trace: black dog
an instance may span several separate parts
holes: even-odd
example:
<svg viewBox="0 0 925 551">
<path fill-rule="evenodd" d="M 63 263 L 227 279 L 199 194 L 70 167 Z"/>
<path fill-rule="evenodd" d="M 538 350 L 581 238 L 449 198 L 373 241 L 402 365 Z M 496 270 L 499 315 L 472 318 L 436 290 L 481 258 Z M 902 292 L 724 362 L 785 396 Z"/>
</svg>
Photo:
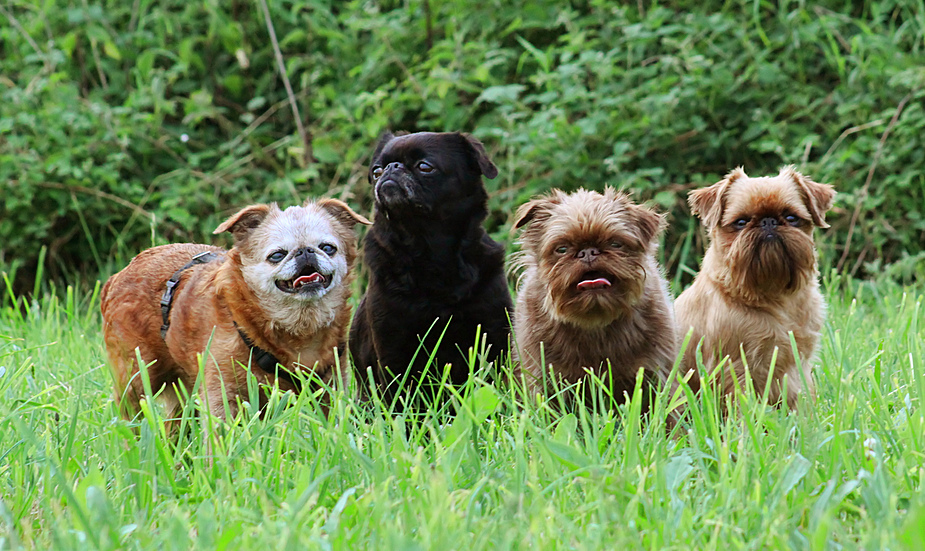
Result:
<svg viewBox="0 0 925 551">
<path fill-rule="evenodd" d="M 350 331 L 350 349 L 359 378 L 368 389 L 367 368 L 371 367 L 373 378 L 382 396 L 390 402 L 396 397 L 396 387 L 405 379 L 403 396 L 420 385 L 425 397 L 437 391 L 432 382 L 442 375 L 445 364 L 451 364 L 449 379 L 455 386 L 464 383 L 470 375 L 466 355 L 475 342 L 478 326 L 489 343 L 489 360 L 497 362 L 508 349 L 512 303 L 504 273 L 504 247 L 490 239 L 481 225 L 487 214 L 487 195 L 480 176 L 494 178 L 498 172 L 481 143 L 471 135 L 455 133 L 384 134 L 375 151 L 369 174 L 375 197 L 375 221 L 363 242 L 363 255 L 370 274 L 369 287 L 358 308 Z M 431 355 L 433 359 L 426 382 L 421 378 Z"/>
</svg>

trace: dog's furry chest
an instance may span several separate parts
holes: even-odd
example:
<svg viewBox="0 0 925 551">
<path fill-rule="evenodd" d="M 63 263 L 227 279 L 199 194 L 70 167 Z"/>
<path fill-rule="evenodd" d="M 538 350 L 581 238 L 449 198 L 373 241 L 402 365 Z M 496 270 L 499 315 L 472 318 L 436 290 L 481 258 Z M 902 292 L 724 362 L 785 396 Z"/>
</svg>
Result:
<svg viewBox="0 0 925 551">
<path fill-rule="evenodd" d="M 771 314 L 767 314 L 764 339 L 757 339 L 762 350 L 757 354 L 769 364 L 762 367 L 768 368 L 775 348 L 779 349 L 776 364 L 780 368 L 795 366 L 795 361 L 790 334 L 792 332 L 797 351 L 803 362 L 809 361 L 814 353 L 819 337 L 821 322 L 813 317 L 809 312 L 803 309 L 796 311 L 778 312 Z M 821 302 L 821 297 L 807 297 L 810 302 Z"/>
<path fill-rule="evenodd" d="M 787 298 L 773 308 L 757 308 L 745 307 L 736 304 L 732 306 L 735 316 L 719 316 L 720 329 L 714 333 L 721 340 L 726 335 L 724 342 L 716 343 L 723 346 L 723 354 L 730 355 L 733 360 L 740 360 L 742 350 L 752 369 L 768 370 L 776 347 L 775 371 L 781 373 L 795 366 L 790 335 L 791 331 L 802 363 L 809 361 L 815 352 L 824 315 L 824 301 L 816 288 L 810 288 Z"/>
<path fill-rule="evenodd" d="M 472 294 L 476 293 L 486 279 L 502 274 L 502 263 L 497 261 L 497 267 L 485 265 L 490 251 L 436 251 L 400 249 L 394 246 L 384 247 L 378 243 L 367 243 L 366 256 L 370 271 L 370 288 L 381 288 L 387 293 L 405 295 L 410 302 L 451 304 L 470 299 Z"/>
<path fill-rule="evenodd" d="M 569 382 L 575 382 L 585 377 L 588 370 L 599 376 L 608 369 L 613 376 L 624 381 L 634 379 L 639 368 L 643 367 L 648 370 L 659 371 L 668 360 L 659 353 L 659 342 L 647 335 L 645 328 L 652 324 L 647 311 L 633 312 L 630 317 L 621 318 L 603 327 L 588 329 L 557 321 L 542 309 L 541 301 L 528 298 L 529 292 L 523 295 L 515 314 L 518 320 L 517 332 L 527 363 L 552 365 L 556 373 Z M 540 290 L 533 284 L 533 294 L 541 294 Z"/>
<path fill-rule="evenodd" d="M 431 353 L 435 355 L 435 365 L 454 364 L 450 379 L 460 384 L 468 375 L 465 359 L 466 350 L 474 343 L 477 326 L 488 337 L 493 359 L 504 350 L 509 332 L 507 311 L 511 308 L 511 301 L 503 271 L 503 257 L 499 251 L 476 244 L 469 250 L 439 251 L 435 253 L 433 249 L 412 250 L 380 237 L 367 239 L 365 253 L 370 270 L 370 284 L 355 317 L 352 329 L 350 346 L 357 366 L 381 365 L 393 370 L 419 372 Z"/>
<path fill-rule="evenodd" d="M 648 348 L 641 334 L 630 327 L 608 328 L 598 331 L 579 330 L 575 331 L 559 331 L 560 339 L 565 340 L 570 346 L 557 346 L 554 353 L 551 349 L 546 358 L 547 364 L 551 364 L 568 382 L 574 382 L 586 376 L 587 370 L 599 376 L 609 369 L 613 376 L 620 379 L 632 379 L 639 367 L 648 367 Z"/>
</svg>

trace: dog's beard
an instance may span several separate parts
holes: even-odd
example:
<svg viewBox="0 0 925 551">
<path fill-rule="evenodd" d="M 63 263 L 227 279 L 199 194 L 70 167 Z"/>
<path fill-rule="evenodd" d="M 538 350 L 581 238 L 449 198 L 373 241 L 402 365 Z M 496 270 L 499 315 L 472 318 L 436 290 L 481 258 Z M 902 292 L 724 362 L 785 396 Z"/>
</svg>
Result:
<svg viewBox="0 0 925 551">
<path fill-rule="evenodd" d="M 602 258 L 590 264 L 580 260 L 566 259 L 548 268 L 540 267 L 539 275 L 546 282 L 547 292 L 544 302 L 544 309 L 556 320 L 581 327 L 590 328 L 605 326 L 633 311 L 635 306 L 644 293 L 646 274 L 645 266 L 635 259 L 627 258 Z M 603 280 L 610 284 L 603 286 Z"/>
<path fill-rule="evenodd" d="M 758 229 L 747 230 L 733 242 L 726 259 L 731 286 L 757 298 L 768 298 L 798 291 L 813 277 L 816 258 L 815 251 L 811 237 L 799 229 L 784 228 L 769 236 L 766 231 Z"/>
</svg>

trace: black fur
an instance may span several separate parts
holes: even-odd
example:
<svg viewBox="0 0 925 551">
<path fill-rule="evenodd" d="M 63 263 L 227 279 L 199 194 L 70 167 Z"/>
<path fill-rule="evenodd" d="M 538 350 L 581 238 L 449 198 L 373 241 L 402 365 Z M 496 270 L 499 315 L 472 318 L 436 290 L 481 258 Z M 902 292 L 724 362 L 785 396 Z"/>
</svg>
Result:
<svg viewBox="0 0 925 551">
<path fill-rule="evenodd" d="M 374 186 L 375 222 L 363 240 L 363 255 L 370 274 L 369 286 L 358 307 L 350 333 L 349 346 L 360 381 L 368 389 L 367 368 L 371 366 L 373 378 L 382 396 L 389 400 L 396 398 L 395 388 L 407 374 L 405 389 L 412 389 L 421 382 L 422 371 L 440 336 L 444 333 L 429 373 L 441 374 L 443 366 L 451 363 L 450 380 L 458 386 L 470 376 L 465 356 L 473 345 L 478 325 L 488 338 L 490 358 L 496 360 L 508 351 L 512 303 L 504 271 L 504 248 L 487 236 L 481 224 L 487 215 L 487 196 L 481 177 L 495 178 L 497 171 L 477 139 L 462 133 L 419 133 L 396 136 L 386 133 L 377 146 L 369 172 L 370 183 Z M 422 172 L 422 161 L 434 168 L 430 173 Z M 378 179 L 372 175 L 379 169 L 384 170 Z"/>
</svg>

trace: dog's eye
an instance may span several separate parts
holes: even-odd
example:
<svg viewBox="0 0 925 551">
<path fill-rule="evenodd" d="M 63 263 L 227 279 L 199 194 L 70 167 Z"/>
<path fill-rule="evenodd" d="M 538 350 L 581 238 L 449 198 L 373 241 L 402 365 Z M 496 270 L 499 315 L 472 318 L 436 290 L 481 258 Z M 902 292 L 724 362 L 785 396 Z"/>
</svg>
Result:
<svg viewBox="0 0 925 551">
<path fill-rule="evenodd" d="M 568 250 L 569 249 L 565 246 L 561 246 L 555 249 L 556 253 L 561 254 L 565 254 Z"/>
<path fill-rule="evenodd" d="M 430 173 L 434 171 L 434 167 L 425 161 L 421 161 L 418 165 L 418 169 L 423 173 Z"/>
<path fill-rule="evenodd" d="M 330 256 L 334 255 L 337 251 L 337 249 L 334 245 L 325 243 L 320 245 L 319 249 L 327 255 Z"/>
<path fill-rule="evenodd" d="M 383 173 L 383 168 L 377 166 L 372 169 L 372 175 L 374 179 L 378 180 L 381 176 Z"/>
<path fill-rule="evenodd" d="M 738 218 L 733 224 L 734 228 L 738 230 L 744 229 L 748 223 L 749 220 L 746 218 Z"/>
<path fill-rule="evenodd" d="M 267 258 L 268 261 L 275 264 L 281 262 L 287 256 L 287 252 L 283 250 L 278 250 L 269 255 Z"/>
<path fill-rule="evenodd" d="M 623 248 L 624 244 L 622 242 L 616 241 L 614 241 L 609 245 L 613 248 L 618 249 Z"/>
<path fill-rule="evenodd" d="M 795 226 L 799 225 L 800 220 L 796 215 L 790 214 L 785 217 L 785 219 L 790 225 Z"/>
</svg>

